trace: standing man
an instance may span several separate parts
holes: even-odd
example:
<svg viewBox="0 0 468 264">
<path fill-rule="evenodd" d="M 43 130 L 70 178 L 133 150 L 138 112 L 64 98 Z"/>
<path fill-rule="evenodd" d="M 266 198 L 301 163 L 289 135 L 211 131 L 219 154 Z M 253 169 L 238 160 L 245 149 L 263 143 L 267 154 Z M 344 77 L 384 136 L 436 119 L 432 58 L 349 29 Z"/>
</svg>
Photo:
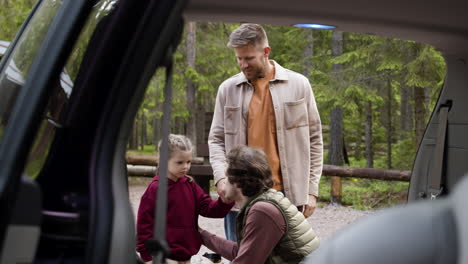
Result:
<svg viewBox="0 0 468 264">
<path fill-rule="evenodd" d="M 318 195 L 318 185 L 322 171 L 323 147 L 320 118 L 310 84 L 307 78 L 300 74 L 284 68 L 274 61 L 269 59 L 271 49 L 264 29 L 258 24 L 243 24 L 230 34 L 228 47 L 233 48 L 239 65 L 242 72 L 229 78 L 220 85 L 217 96 L 213 119 L 208 141 L 210 154 L 210 162 L 213 168 L 215 184 L 219 195 L 224 196 L 226 180 L 226 153 L 236 146 L 243 145 L 260 148 L 266 153 L 271 168 L 274 181 L 274 189 L 282 191 L 289 200 L 308 218 L 314 212 Z M 225 217 L 225 227 L 226 235 L 229 240 L 236 241 L 235 219 L 237 212 L 232 211 Z"/>
<path fill-rule="evenodd" d="M 237 220 L 237 229 L 238 239 L 237 243 L 224 239 L 199 228 L 203 244 L 210 249 L 236 264 L 264 263 L 271 264 L 298 264 L 306 256 L 319 247 L 319 239 L 302 213 L 298 212 L 297 208 L 281 193 L 271 188 L 274 183 L 266 155 L 260 149 L 244 146 L 237 146 L 229 152 L 228 157 L 227 180 L 225 186 L 225 195 L 227 199 L 234 201 L 241 207 Z"/>
</svg>

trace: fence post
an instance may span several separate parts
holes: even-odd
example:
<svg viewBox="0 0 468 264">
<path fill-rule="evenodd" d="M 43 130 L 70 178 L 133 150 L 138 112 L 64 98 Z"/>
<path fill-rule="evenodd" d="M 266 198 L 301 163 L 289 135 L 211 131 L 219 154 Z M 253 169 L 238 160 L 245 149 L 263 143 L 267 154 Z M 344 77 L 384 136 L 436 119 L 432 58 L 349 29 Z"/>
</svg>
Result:
<svg viewBox="0 0 468 264">
<path fill-rule="evenodd" d="M 330 199 L 332 204 L 341 204 L 342 202 L 342 188 L 341 177 L 335 176 L 331 176 L 331 194 Z"/>
</svg>

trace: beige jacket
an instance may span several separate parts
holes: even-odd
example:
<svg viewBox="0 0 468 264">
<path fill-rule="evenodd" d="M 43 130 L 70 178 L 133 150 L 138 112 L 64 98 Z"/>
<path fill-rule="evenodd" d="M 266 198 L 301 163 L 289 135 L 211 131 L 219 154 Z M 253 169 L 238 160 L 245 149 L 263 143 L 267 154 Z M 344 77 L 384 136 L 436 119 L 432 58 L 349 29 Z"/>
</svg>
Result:
<svg viewBox="0 0 468 264">
<path fill-rule="evenodd" d="M 320 119 L 312 90 L 308 79 L 302 75 L 282 67 L 274 61 L 275 71 L 275 77 L 270 82 L 270 91 L 275 113 L 278 145 L 285 195 L 297 206 L 307 204 L 308 193 L 318 197 L 318 184 L 321 176 L 323 159 L 323 146 Z M 215 183 L 225 177 L 226 164 L 226 155 L 234 146 L 247 144 L 247 130 L 248 108 L 253 92 L 253 88 L 242 72 L 222 82 L 218 90 L 213 119 L 208 140 L 211 164 L 214 172 Z"/>
</svg>

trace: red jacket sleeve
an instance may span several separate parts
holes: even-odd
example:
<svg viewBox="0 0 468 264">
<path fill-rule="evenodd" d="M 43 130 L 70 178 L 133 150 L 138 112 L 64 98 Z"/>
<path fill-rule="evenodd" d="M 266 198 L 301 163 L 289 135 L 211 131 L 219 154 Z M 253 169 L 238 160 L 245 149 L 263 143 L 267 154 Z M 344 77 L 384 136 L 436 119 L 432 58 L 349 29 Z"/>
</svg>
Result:
<svg viewBox="0 0 468 264">
<path fill-rule="evenodd" d="M 226 216 L 234 205 L 234 202 L 228 204 L 221 202 L 223 201 L 219 198 L 215 201 L 212 200 L 210 196 L 205 193 L 204 192 L 199 185 L 193 182 L 192 184 L 194 189 L 194 193 L 195 193 L 198 211 L 198 214 L 205 217 L 216 218 L 222 218 Z"/>
<path fill-rule="evenodd" d="M 147 240 L 153 239 L 154 217 L 155 211 L 155 203 L 157 192 L 158 182 L 153 180 L 147 188 L 141 199 L 141 201 L 138 209 L 137 220 L 137 246 L 136 250 L 140 253 L 141 258 L 146 262 L 152 260 L 152 257 L 149 251 L 148 251 L 143 243 Z"/>
</svg>

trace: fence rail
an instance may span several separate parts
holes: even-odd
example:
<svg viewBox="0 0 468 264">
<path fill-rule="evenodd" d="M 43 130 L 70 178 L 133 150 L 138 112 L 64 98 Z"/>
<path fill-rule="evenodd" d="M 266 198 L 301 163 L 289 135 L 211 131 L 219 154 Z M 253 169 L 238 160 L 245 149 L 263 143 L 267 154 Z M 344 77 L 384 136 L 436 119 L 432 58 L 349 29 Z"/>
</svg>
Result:
<svg viewBox="0 0 468 264">
<path fill-rule="evenodd" d="M 360 168 L 337 166 L 324 164 L 322 174 L 324 176 L 361 178 L 368 179 L 390 181 L 409 181 L 411 176 L 411 171 L 395 170 L 368 168 Z M 155 175 L 159 157 L 153 156 L 127 155 L 127 166 L 128 176 L 136 176 L 151 177 Z M 202 158 L 195 158 L 190 170 L 188 174 L 194 177 L 205 192 L 209 193 L 210 186 L 210 182 L 213 178 L 213 171 L 210 165 Z"/>
</svg>

